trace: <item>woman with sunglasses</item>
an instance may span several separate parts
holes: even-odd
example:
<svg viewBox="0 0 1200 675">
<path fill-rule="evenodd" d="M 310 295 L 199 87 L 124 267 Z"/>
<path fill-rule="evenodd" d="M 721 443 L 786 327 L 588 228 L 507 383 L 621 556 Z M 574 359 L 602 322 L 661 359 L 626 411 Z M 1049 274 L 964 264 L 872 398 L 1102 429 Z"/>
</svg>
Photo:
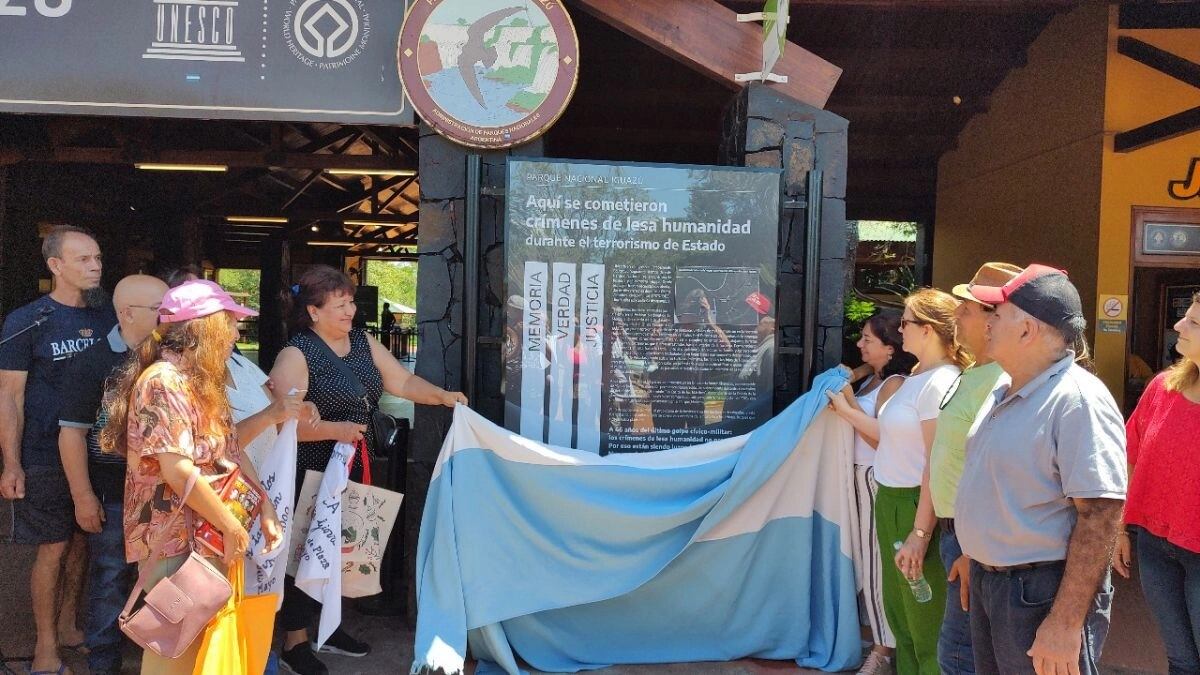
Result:
<svg viewBox="0 0 1200 675">
<path fill-rule="evenodd" d="M 970 356 L 955 339 L 954 314 L 958 301 L 951 295 L 935 289 L 921 289 L 906 298 L 900 326 L 904 351 L 915 356 L 919 364 L 878 413 L 879 437 L 874 468 L 879 487 L 876 502 L 876 531 L 881 551 L 895 551 L 894 565 L 884 565 L 883 580 L 884 611 L 897 640 L 896 671 L 901 675 L 938 673 L 937 642 L 944 611 L 946 576 L 934 539 L 936 522 L 929 490 L 928 462 L 940 403 L 962 369 L 970 365 Z M 919 599 L 908 582 L 920 580 L 923 575 L 933 597 Z"/>
<path fill-rule="evenodd" d="M 856 430 L 854 456 L 855 495 L 858 508 L 859 538 L 854 542 L 868 623 L 872 632 L 874 645 L 859 671 L 859 675 L 877 675 L 891 672 L 892 656 L 896 643 L 884 612 L 882 587 L 883 561 L 891 558 L 881 554 L 875 529 L 875 502 L 878 486 L 874 474 L 874 460 L 879 437 L 879 423 L 875 413 L 899 388 L 916 363 L 915 357 L 903 351 L 900 330 L 901 311 L 881 310 L 867 320 L 857 343 L 864 364 L 854 371 L 854 380 L 865 377 L 853 397 L 841 392 L 830 392 L 831 407 Z"/>
</svg>

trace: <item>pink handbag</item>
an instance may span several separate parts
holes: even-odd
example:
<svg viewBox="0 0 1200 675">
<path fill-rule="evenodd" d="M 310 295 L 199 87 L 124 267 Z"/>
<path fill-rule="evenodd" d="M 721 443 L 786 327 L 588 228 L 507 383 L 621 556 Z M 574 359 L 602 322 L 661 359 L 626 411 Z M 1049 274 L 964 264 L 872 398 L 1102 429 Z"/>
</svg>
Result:
<svg viewBox="0 0 1200 675">
<path fill-rule="evenodd" d="M 186 651 L 232 596 L 232 588 L 226 576 L 194 551 L 177 571 L 160 581 L 145 595 L 143 604 L 134 612 L 134 607 L 154 566 L 160 561 L 166 533 L 179 515 L 199 476 L 198 468 L 189 478 L 180 505 L 165 524 L 140 571 L 138 580 L 118 620 L 121 630 L 137 644 L 165 658 L 175 659 Z M 189 512 L 187 519 L 189 533 L 193 529 Z"/>
</svg>

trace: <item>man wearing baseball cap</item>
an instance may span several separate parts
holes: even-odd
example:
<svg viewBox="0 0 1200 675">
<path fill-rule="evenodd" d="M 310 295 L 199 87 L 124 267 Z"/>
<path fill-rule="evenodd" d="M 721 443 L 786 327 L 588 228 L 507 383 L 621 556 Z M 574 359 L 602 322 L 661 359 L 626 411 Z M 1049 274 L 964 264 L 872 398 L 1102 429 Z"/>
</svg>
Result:
<svg viewBox="0 0 1200 675">
<path fill-rule="evenodd" d="M 1098 673 L 1096 662 L 1108 631 L 1112 592 L 1108 571 L 1122 516 L 1127 480 L 1123 418 L 1110 393 L 1096 377 L 1077 364 L 1069 347 L 1081 337 L 1086 326 L 1078 291 L 1061 270 L 1036 264 L 1002 285 L 970 285 L 969 291 L 975 299 L 996 306 L 988 324 L 987 354 L 1006 371 L 978 414 L 967 440 L 966 460 L 955 503 L 955 530 L 970 564 L 970 620 L 976 671 L 980 673 Z"/>
<path fill-rule="evenodd" d="M 963 555 L 956 536 L 954 504 L 965 459 L 966 437 L 979 410 L 1003 374 L 1001 367 L 986 355 L 987 323 L 995 309 L 994 305 L 981 301 L 972 294 L 970 288 L 977 286 L 1002 286 L 1023 272 L 1019 266 L 1001 262 L 989 262 L 981 266 L 969 283 L 956 285 L 950 292 L 961 301 L 955 312 L 955 339 L 974 356 L 975 365 L 963 371 L 941 403 L 929 461 L 930 494 L 941 531 L 939 542 L 941 561 L 949 573 L 944 616 L 938 639 L 938 663 L 943 675 L 974 674 L 974 661 L 971 643 L 968 594 L 969 562 Z"/>
</svg>

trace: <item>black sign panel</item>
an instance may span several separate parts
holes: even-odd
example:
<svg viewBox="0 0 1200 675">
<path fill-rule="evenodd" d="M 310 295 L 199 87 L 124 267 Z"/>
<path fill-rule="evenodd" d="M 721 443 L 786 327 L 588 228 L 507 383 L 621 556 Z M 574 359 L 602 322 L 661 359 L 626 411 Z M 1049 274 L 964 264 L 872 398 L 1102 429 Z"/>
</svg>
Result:
<svg viewBox="0 0 1200 675">
<path fill-rule="evenodd" d="M 780 176 L 776 169 L 514 159 L 509 161 L 506 215 L 507 319 L 504 348 L 507 427 L 535 440 L 600 453 L 658 450 L 715 440 L 749 432 L 770 417 L 775 359 L 775 298 Z"/>
<path fill-rule="evenodd" d="M 1154 223 L 1146 222 L 1144 229 L 1143 253 L 1157 255 L 1200 255 L 1200 225 L 1168 223 Z"/>
<path fill-rule="evenodd" d="M 396 61 L 397 43 L 406 3 L 399 0 L 0 0 L 0 111 L 75 114 L 303 121 L 405 125 L 414 123 L 411 108 L 404 99 Z"/>
</svg>

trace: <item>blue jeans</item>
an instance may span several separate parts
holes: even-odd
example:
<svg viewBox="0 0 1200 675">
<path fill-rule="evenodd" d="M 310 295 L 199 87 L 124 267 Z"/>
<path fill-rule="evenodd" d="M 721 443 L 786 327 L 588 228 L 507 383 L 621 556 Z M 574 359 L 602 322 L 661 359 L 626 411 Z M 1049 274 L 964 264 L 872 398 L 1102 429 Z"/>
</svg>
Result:
<svg viewBox="0 0 1200 675">
<path fill-rule="evenodd" d="M 960 598 L 961 579 L 947 583 L 946 603 L 943 621 L 939 634 L 938 647 L 938 662 L 942 675 L 974 674 L 975 670 L 971 639 L 970 615 L 962 609 Z M 942 527 L 940 543 L 940 556 L 948 574 L 954 563 L 963 553 L 954 533 Z"/>
<path fill-rule="evenodd" d="M 991 675 L 1034 674 L 1032 659 L 1026 654 L 1033 644 L 1038 628 L 1049 613 L 1058 591 L 1065 568 L 1065 562 L 1025 570 L 995 573 L 985 571 L 973 560 L 970 571 L 970 617 L 975 669 L 978 674 Z M 1097 663 L 1109 629 L 1113 588 L 1107 573 L 1086 617 L 1082 634 L 1079 668 L 1081 675 L 1098 675 Z"/>
<path fill-rule="evenodd" d="M 1186 550 L 1141 528 L 1136 528 L 1136 542 L 1141 586 L 1148 605 L 1154 609 L 1153 613 L 1165 646 L 1171 675 L 1181 674 L 1200 675 L 1200 554 Z"/>
<path fill-rule="evenodd" d="M 126 563 L 123 518 L 123 499 L 121 495 L 98 495 L 105 515 L 102 532 L 89 535 L 88 601 L 84 628 L 86 645 L 90 651 L 87 658 L 90 671 L 94 673 L 120 672 L 121 654 L 123 635 L 117 624 L 117 620 L 131 592 L 136 576 L 136 566 Z"/>
</svg>

